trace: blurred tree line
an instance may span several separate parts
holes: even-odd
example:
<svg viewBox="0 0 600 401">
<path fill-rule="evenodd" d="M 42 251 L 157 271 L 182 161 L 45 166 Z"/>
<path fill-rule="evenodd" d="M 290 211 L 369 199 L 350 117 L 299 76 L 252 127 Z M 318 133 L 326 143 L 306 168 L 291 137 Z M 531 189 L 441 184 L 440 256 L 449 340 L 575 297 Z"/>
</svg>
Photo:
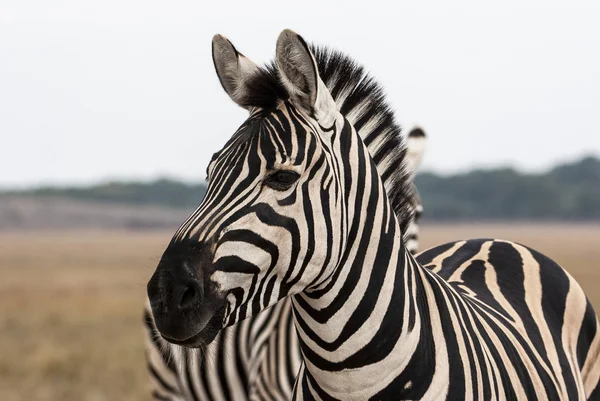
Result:
<svg viewBox="0 0 600 401">
<path fill-rule="evenodd" d="M 560 165 L 545 173 L 525 174 L 509 168 L 485 170 L 476 170 L 466 173 L 446 176 L 429 173 L 421 173 L 416 180 L 425 208 L 424 219 L 431 220 L 600 220 L 600 158 L 587 157 L 579 161 Z M 47 187 L 24 191 L 7 193 L 39 197 L 49 196 L 81 200 L 101 201 L 139 205 L 156 205 L 178 208 L 192 209 L 199 204 L 206 191 L 206 183 L 188 184 L 168 179 L 161 179 L 153 182 L 114 182 L 86 187 Z"/>
<path fill-rule="evenodd" d="M 12 195 L 29 195 L 39 197 L 57 197 L 78 200 L 103 201 L 114 203 L 119 203 L 139 205 L 150 205 L 165 206 L 173 208 L 190 208 L 198 205 L 206 192 L 206 183 L 189 184 L 174 180 L 165 178 L 149 182 L 111 182 L 85 187 L 43 187 L 25 191 L 13 191 L 7 194 Z"/>
<path fill-rule="evenodd" d="M 579 220 L 600 219 L 600 160 L 593 157 L 587 157 L 577 162 L 560 165 L 545 173 L 537 174 L 524 174 L 509 168 L 489 170 L 477 170 L 462 174 L 447 176 L 441 176 L 429 173 L 422 173 L 415 179 L 423 201 L 425 219 L 440 220 Z"/>
</svg>

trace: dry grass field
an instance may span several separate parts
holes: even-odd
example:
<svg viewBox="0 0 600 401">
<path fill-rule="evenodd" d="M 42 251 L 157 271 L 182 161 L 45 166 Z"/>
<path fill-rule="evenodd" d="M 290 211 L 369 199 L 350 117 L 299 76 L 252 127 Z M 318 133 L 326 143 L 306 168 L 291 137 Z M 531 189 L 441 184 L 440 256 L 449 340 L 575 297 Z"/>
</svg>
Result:
<svg viewBox="0 0 600 401">
<path fill-rule="evenodd" d="M 133 233 L 111 232 L 78 232 L 0 233 L 0 399 L 4 401 L 71 400 L 86 401 L 150 399 L 146 390 L 147 382 L 144 360 L 141 314 L 146 282 L 170 237 L 171 232 Z M 531 246 L 556 259 L 579 280 L 596 307 L 600 308 L 600 225 L 572 225 L 476 224 L 472 225 L 431 225 L 422 228 L 423 248 L 451 240 L 472 237 L 498 237 L 517 241 Z"/>
</svg>

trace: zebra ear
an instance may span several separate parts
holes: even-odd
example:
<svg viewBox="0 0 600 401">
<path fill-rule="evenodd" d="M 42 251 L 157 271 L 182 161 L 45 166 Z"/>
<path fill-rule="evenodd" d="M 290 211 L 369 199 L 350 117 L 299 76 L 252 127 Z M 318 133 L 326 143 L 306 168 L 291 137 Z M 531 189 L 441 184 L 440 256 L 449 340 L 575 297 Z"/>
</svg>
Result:
<svg viewBox="0 0 600 401">
<path fill-rule="evenodd" d="M 293 103 L 306 111 L 309 115 L 314 116 L 323 126 L 330 126 L 335 118 L 337 109 L 334 100 L 319 75 L 315 58 L 304 39 L 291 30 L 285 29 L 279 36 L 276 47 L 276 60 L 282 82 L 289 93 Z"/>
<path fill-rule="evenodd" d="M 423 157 L 427 142 L 427 137 L 423 129 L 419 127 L 414 127 L 409 133 L 407 139 L 407 168 L 410 175 L 414 177 L 423 160 Z"/>
<path fill-rule="evenodd" d="M 240 106 L 250 110 L 252 106 L 244 102 L 248 97 L 246 83 L 248 79 L 259 71 L 259 67 L 253 62 L 238 51 L 226 37 L 217 34 L 213 37 L 212 44 L 212 51 L 213 61 L 217 75 L 223 88 L 233 101 Z"/>
</svg>

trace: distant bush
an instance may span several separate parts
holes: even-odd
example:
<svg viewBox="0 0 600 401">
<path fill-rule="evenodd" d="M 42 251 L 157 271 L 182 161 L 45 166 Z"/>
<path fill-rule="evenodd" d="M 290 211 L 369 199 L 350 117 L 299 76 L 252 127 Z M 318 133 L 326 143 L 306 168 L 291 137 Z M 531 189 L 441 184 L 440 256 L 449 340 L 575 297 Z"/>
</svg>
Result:
<svg viewBox="0 0 600 401">
<path fill-rule="evenodd" d="M 186 184 L 178 181 L 166 179 L 160 179 L 149 183 L 135 182 L 112 182 L 86 187 L 44 187 L 18 193 L 42 197 L 52 196 L 83 200 L 104 201 L 114 203 L 167 206 L 174 208 L 188 208 L 200 203 L 206 191 L 206 183 Z"/>
<path fill-rule="evenodd" d="M 600 220 L 600 160 L 589 156 L 577 162 L 558 166 L 546 173 L 538 174 L 524 174 L 511 169 L 478 170 L 463 174 L 448 176 L 441 176 L 429 173 L 420 174 L 416 181 L 425 209 L 424 218 L 434 220 L 476 220 L 480 219 L 525 220 Z"/>
</svg>

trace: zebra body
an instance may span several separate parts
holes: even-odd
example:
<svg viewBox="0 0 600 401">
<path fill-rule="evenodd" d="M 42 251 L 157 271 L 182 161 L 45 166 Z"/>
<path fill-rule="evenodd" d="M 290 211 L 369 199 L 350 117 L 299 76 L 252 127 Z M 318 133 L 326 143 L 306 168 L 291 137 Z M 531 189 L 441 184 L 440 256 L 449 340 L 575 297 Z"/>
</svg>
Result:
<svg viewBox="0 0 600 401">
<path fill-rule="evenodd" d="M 396 282 L 380 287 L 380 292 L 411 294 L 395 302 L 389 301 L 387 311 L 399 310 L 405 312 L 397 316 L 384 316 L 372 322 L 371 342 L 380 346 L 391 338 L 396 339 L 389 346 L 390 352 L 380 359 L 372 353 L 362 355 L 357 367 L 348 363 L 360 355 L 351 351 L 337 364 L 323 356 L 333 352 L 327 347 L 333 343 L 327 326 L 322 331 L 309 319 L 298 318 L 300 327 L 311 325 L 300 338 L 306 357 L 306 366 L 302 366 L 295 399 L 457 400 L 594 400 L 600 397 L 599 375 L 600 342 L 598 334 L 599 326 L 592 307 L 580 287 L 568 273 L 553 261 L 536 251 L 509 241 L 480 239 L 453 242 L 424 251 L 414 259 L 407 255 L 388 267 L 386 275 L 394 274 Z M 365 349 L 363 341 L 357 343 L 350 340 L 335 350 Z M 393 318 L 402 321 L 402 330 L 380 330 Z M 306 314 L 302 298 L 294 306 L 300 308 L 299 317 Z M 375 287 L 364 291 L 377 291 Z"/>
<path fill-rule="evenodd" d="M 292 313 L 291 299 L 286 299 L 266 311 L 222 330 L 203 352 L 170 344 L 161 337 L 154 323 L 149 304 L 145 306 L 146 350 L 153 400 L 290 400 L 294 382 L 300 367 L 301 357 L 298 341 L 291 317 Z M 373 98 L 368 88 L 356 88 L 372 80 L 361 68 L 349 62 L 335 64 L 331 59 L 337 55 L 322 51 L 316 59 L 326 86 L 334 93 L 338 108 L 354 123 L 362 124 L 357 132 L 371 144 L 370 151 L 375 155 L 387 146 L 396 146 L 400 130 L 390 117 L 377 108 L 378 104 Z M 426 135 L 421 128 L 414 127 L 407 136 L 408 145 L 406 157 L 411 183 L 421 163 L 426 143 Z M 413 187 L 410 194 L 413 212 L 408 214 L 405 236 L 406 246 L 411 253 L 416 253 L 418 246 L 418 221 L 423 209 L 417 189 Z M 355 69 L 352 81 L 341 79 L 341 73 L 350 68 Z M 375 121 L 382 120 L 385 124 L 369 124 L 369 120 Z M 371 116 L 365 121 L 364 116 L 372 109 Z M 392 197 L 394 188 L 391 183 L 388 187 Z M 313 47 L 314 51 L 319 52 L 319 48 Z"/>
<path fill-rule="evenodd" d="M 217 53 L 215 65 L 227 74 L 222 86 L 231 89 L 237 102 L 247 106 L 251 115 L 209 165 L 210 186 L 202 203 L 174 235 L 148 285 L 148 295 L 157 327 L 163 337 L 174 344 L 202 348 L 212 341 L 218 332 L 290 296 L 303 359 L 293 393 L 293 399 L 350 400 L 398 400 L 403 399 L 460 400 L 581 400 L 598 398 L 600 340 L 598 319 L 578 284 L 556 263 L 537 252 L 512 242 L 496 240 L 470 240 L 438 246 L 415 258 L 407 251 L 403 238 L 410 209 L 409 175 L 396 174 L 393 179 L 399 196 L 389 197 L 385 188 L 390 176 L 381 172 L 386 159 L 370 152 L 351 122 L 338 109 L 329 91 L 320 78 L 314 55 L 301 37 L 286 29 L 277 40 L 277 71 L 254 69 L 233 48 L 216 37 Z M 390 161 L 406 165 L 405 151 L 401 150 Z"/>
</svg>

